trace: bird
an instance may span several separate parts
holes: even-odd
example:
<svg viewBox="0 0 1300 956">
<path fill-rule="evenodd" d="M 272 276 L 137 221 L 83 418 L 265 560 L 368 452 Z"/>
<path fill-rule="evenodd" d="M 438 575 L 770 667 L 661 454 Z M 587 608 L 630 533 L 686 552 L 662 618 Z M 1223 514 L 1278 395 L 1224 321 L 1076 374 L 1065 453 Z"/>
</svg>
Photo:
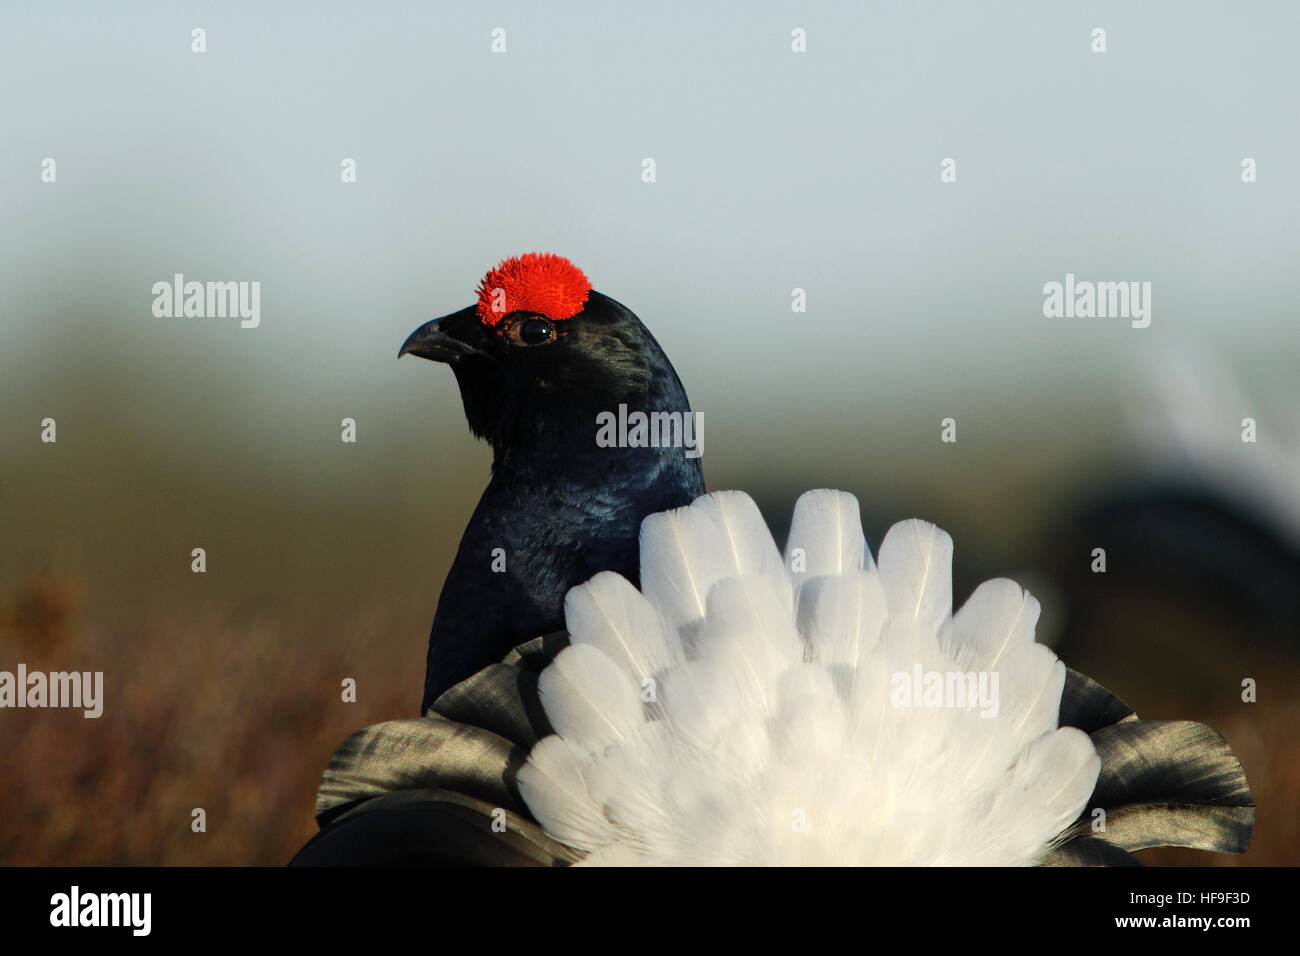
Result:
<svg viewBox="0 0 1300 956">
<path fill-rule="evenodd" d="M 535 865 L 1135 865 L 1134 851 L 1164 844 L 1241 853 L 1254 827 L 1254 802 L 1241 765 L 1220 733 L 1193 720 L 1141 721 L 1126 703 L 1034 641 L 1039 602 L 1009 578 L 986 581 L 953 613 L 951 537 L 929 522 L 912 518 L 893 525 L 872 558 L 854 495 L 816 488 L 797 501 L 784 554 L 778 550 L 752 498 L 739 491 L 718 491 L 645 518 L 638 537 L 639 584 L 616 572 L 603 571 L 566 593 L 565 631 L 537 637 L 443 694 L 424 718 L 381 723 L 352 734 L 331 760 L 316 796 L 320 831 L 291 862 L 297 865 L 452 863 Z"/>
<path fill-rule="evenodd" d="M 686 447 L 692 409 L 679 376 L 655 338 L 630 309 L 593 289 L 586 275 L 569 260 L 556 254 L 533 252 L 502 260 L 480 280 L 475 304 L 419 326 L 405 341 L 398 352 L 449 365 L 455 376 L 470 432 L 489 443 L 493 457 L 490 479 L 467 525 L 438 600 L 429 638 L 421 714 L 448 688 L 465 680 L 526 639 L 561 628 L 566 591 L 604 569 L 637 580 L 637 530 L 647 514 L 688 504 L 705 491 L 699 448 Z M 622 414 L 665 417 L 688 430 L 668 433 L 669 442 L 651 441 L 659 435 L 630 435 L 625 443 L 598 441 L 600 421 Z"/>
<path fill-rule="evenodd" d="M 1116 434 L 1126 465 L 1097 476 L 1068 508 L 1059 509 L 1034 548 L 1037 564 L 1061 595 L 1062 625 L 1058 649 L 1090 670 L 1161 659 L 1173 645 L 1181 652 L 1159 669 L 1132 667 L 1147 692 L 1210 706 L 1222 701 L 1225 683 L 1240 691 L 1240 662 L 1247 653 L 1255 671 L 1268 671 L 1276 682 L 1294 679 L 1300 659 L 1300 499 L 1300 390 L 1260 375 L 1250 381 L 1224 357 L 1166 345 L 1134 360 L 1133 386 L 1119 392 L 1124 426 Z M 1131 693 L 1122 676 L 1107 676 L 1117 691 Z M 1103 548 L 1106 573 L 1098 573 L 1096 548 Z M 1152 620 L 1166 621 L 1166 627 L 1150 628 Z"/>
</svg>

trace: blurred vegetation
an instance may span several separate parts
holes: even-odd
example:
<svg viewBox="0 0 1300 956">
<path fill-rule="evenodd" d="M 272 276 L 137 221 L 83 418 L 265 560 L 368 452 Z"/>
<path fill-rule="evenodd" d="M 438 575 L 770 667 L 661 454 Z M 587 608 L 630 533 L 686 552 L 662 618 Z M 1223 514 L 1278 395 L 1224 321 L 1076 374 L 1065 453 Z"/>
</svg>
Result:
<svg viewBox="0 0 1300 956">
<path fill-rule="evenodd" d="M 327 425 L 322 431 L 338 449 L 329 487 L 313 486 L 303 467 L 277 469 L 274 455 L 255 456 L 228 437 L 215 451 L 182 430 L 176 448 L 161 448 L 135 437 L 128 426 L 82 429 L 76 416 L 60 415 L 58 444 L 26 443 L 29 452 L 6 461 L 0 513 L 0 669 L 104 671 L 104 715 L 88 720 L 77 710 L 6 710 L 0 713 L 0 864 L 283 864 L 314 831 L 314 791 L 328 758 L 346 735 L 364 725 L 417 712 L 423 681 L 424 643 L 439 587 L 487 466 L 487 454 L 470 448 L 454 462 L 434 463 L 432 442 L 413 428 L 425 451 L 411 454 L 408 464 L 439 479 L 405 488 L 400 468 L 384 475 Z M 362 438 L 382 447 L 381 430 L 362 417 Z M 341 702 L 341 680 L 357 680 L 357 703 Z M 192 573 L 190 552 L 205 547 L 208 571 Z M 207 832 L 190 832 L 191 810 L 206 810 Z M 205 468 L 204 455 L 227 456 L 234 445 L 241 457 Z M 439 491 L 434 507 L 410 507 L 432 487 Z M 97 427 L 114 421 L 100 410 L 91 417 Z"/>
</svg>

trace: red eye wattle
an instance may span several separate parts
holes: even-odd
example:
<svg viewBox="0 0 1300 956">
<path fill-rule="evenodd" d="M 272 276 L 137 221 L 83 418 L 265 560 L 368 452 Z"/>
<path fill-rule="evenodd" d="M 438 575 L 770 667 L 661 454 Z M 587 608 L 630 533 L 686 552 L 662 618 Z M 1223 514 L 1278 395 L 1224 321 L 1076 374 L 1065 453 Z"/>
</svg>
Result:
<svg viewBox="0 0 1300 956">
<path fill-rule="evenodd" d="M 510 313 L 529 312 L 553 321 L 568 319 L 582 311 L 591 289 L 591 283 L 583 273 L 566 258 L 547 253 L 530 253 L 505 260 L 487 274 L 479 284 L 477 310 L 482 323 L 492 327 L 498 326 Z"/>
</svg>

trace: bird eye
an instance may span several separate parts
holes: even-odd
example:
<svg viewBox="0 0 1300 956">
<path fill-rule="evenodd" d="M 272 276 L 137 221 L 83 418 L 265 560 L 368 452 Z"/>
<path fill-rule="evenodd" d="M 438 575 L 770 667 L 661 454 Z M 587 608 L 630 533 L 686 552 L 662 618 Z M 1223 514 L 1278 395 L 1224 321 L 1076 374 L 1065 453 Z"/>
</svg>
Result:
<svg viewBox="0 0 1300 956">
<path fill-rule="evenodd" d="M 554 340 L 555 336 L 555 329 L 553 324 L 549 319 L 533 316 L 521 320 L 512 324 L 509 330 L 510 338 L 518 344 L 526 346 L 536 346 L 546 344 Z"/>
</svg>

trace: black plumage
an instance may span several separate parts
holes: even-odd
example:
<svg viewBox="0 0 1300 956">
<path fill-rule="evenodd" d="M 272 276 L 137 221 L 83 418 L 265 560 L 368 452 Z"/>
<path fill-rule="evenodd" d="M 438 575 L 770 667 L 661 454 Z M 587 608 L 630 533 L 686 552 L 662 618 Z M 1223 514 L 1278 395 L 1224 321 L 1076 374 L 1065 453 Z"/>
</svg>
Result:
<svg viewBox="0 0 1300 956">
<path fill-rule="evenodd" d="M 687 415 L 692 412 L 680 379 L 654 337 L 628 308 L 592 290 L 579 313 L 559 321 L 526 309 L 506 314 L 492 325 L 485 321 L 481 304 L 425 324 L 410 336 L 400 351 L 448 364 L 456 375 L 468 424 L 493 450 L 492 476 L 469 522 L 442 590 L 430 634 L 422 714 L 444 690 L 498 660 L 518 643 L 562 627 L 565 592 L 603 570 L 613 570 L 636 582 L 639 523 L 649 514 L 685 505 L 706 491 L 699 459 L 682 447 L 599 447 L 596 416 L 620 409 Z"/>
</svg>

